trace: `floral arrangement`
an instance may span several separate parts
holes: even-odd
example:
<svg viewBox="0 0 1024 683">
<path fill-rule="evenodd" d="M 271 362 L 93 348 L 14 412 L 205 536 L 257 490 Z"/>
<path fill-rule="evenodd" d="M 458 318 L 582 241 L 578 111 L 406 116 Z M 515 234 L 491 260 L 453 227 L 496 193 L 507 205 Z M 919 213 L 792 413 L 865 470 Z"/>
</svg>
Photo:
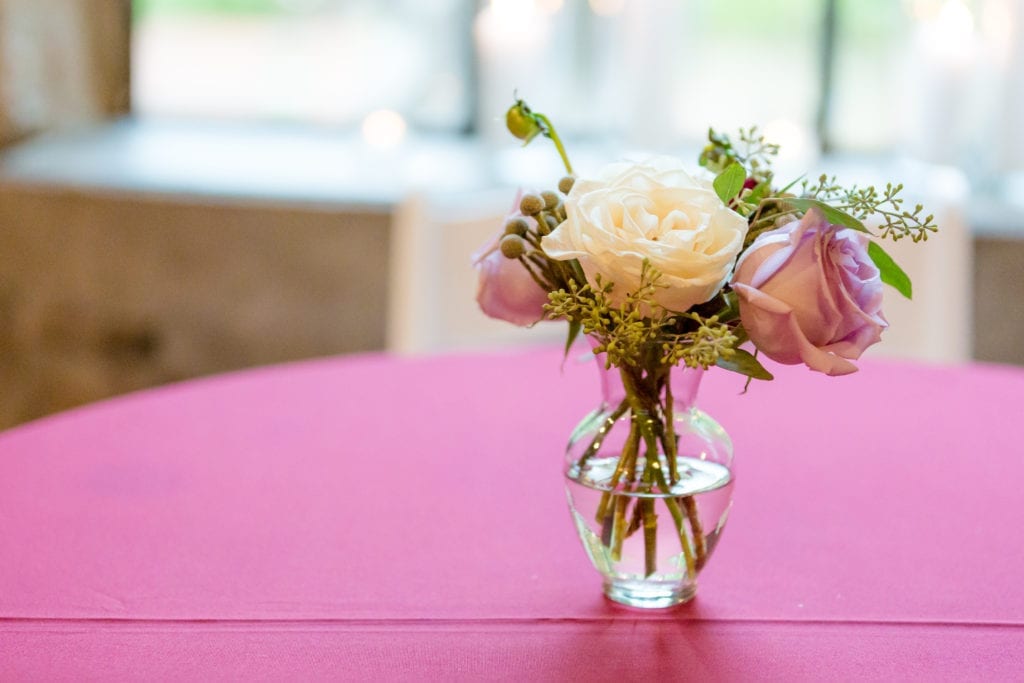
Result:
<svg viewBox="0 0 1024 683">
<path fill-rule="evenodd" d="M 771 165 L 778 149 L 752 128 L 732 137 L 711 130 L 696 173 L 689 173 L 678 160 L 662 156 L 642 163 L 612 163 L 593 177 L 575 177 L 559 136 L 549 120 L 518 99 L 507 113 L 507 129 L 526 144 L 540 135 L 553 141 L 568 171 L 556 190 L 522 194 L 498 236 L 477 255 L 479 305 L 487 315 L 526 326 L 545 318 L 568 320 L 567 350 L 579 333 L 586 334 L 608 368 L 617 368 L 627 393 L 621 405 L 609 407 L 609 421 L 629 412 L 635 417 L 596 514 L 605 526 L 600 538 L 613 552 L 629 532 L 655 525 L 647 503 L 640 500 L 633 514 L 609 502 L 615 492 L 663 493 L 692 572 L 702 564 L 700 523 L 685 497 L 677 497 L 678 469 L 669 371 L 676 366 L 705 369 L 715 366 L 762 381 L 774 378 L 759 360 L 761 354 L 781 364 L 800 364 L 831 376 L 852 373 L 863 350 L 880 340 L 887 323 L 882 311 L 883 282 L 910 298 L 911 280 L 878 244 L 881 239 L 922 241 L 937 229 L 931 215 L 905 208 L 900 186 L 846 188 L 827 176 L 777 187 Z M 870 217 L 880 225 L 873 232 L 863 224 Z M 646 574 L 657 570 L 650 552 Z M 595 450 L 601 431 L 587 451 Z"/>
</svg>

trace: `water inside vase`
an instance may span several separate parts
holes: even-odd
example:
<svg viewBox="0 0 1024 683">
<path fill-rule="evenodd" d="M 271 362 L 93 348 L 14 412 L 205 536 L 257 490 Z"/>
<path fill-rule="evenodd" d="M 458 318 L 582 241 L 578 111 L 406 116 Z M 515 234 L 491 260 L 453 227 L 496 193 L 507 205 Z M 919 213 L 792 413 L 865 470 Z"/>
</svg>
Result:
<svg viewBox="0 0 1024 683">
<path fill-rule="evenodd" d="M 590 458 L 581 467 L 574 465 L 567 473 L 567 493 L 572 516 L 584 546 L 595 566 L 608 580 L 693 581 L 696 572 L 688 572 L 686 555 L 680 535 L 680 527 L 689 547 L 691 564 L 697 559 L 697 572 L 711 554 L 725 525 L 730 507 L 734 478 L 729 468 L 718 463 L 691 457 L 677 457 L 678 480 L 667 493 L 658 491 L 647 493 L 625 490 L 621 484 L 613 490 L 610 483 L 618 461 L 617 457 Z M 647 574 L 649 540 L 645 538 L 640 499 L 652 499 L 656 522 L 656 572 Z M 619 531 L 623 538 L 617 542 L 606 521 L 597 517 L 603 499 L 603 510 L 618 505 L 624 508 L 625 531 Z M 641 457 L 637 463 L 636 481 L 640 480 L 645 463 Z M 673 510 L 684 518 L 681 526 L 673 516 Z M 696 558 L 699 545 L 702 558 Z"/>
</svg>

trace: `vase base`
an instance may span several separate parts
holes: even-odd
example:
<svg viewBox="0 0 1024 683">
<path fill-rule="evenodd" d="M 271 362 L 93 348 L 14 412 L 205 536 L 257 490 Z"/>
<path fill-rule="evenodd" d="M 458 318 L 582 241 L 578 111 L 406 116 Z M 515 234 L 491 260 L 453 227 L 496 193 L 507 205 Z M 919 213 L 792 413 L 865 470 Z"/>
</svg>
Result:
<svg viewBox="0 0 1024 683">
<path fill-rule="evenodd" d="M 631 607 L 645 609 L 657 609 L 670 607 L 684 603 L 692 599 L 696 594 L 697 587 L 695 583 L 671 583 L 649 582 L 641 580 L 619 579 L 605 580 L 604 587 L 604 592 L 607 598 L 617 603 Z"/>
</svg>

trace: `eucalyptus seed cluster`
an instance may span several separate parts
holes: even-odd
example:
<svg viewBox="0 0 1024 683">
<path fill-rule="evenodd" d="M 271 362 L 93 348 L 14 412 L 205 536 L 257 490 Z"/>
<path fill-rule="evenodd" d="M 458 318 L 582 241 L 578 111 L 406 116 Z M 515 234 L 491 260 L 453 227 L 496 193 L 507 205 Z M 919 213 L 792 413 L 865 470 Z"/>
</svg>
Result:
<svg viewBox="0 0 1024 683">
<path fill-rule="evenodd" d="M 925 215 L 922 204 L 916 204 L 912 210 L 905 208 L 901 193 L 904 188 L 902 184 L 887 183 L 883 191 L 871 186 L 863 187 L 853 186 L 847 187 L 838 183 L 835 177 L 822 174 L 815 183 L 802 181 L 802 195 L 827 202 L 862 220 L 874 215 L 880 219 L 881 238 L 889 238 L 896 241 L 909 236 L 913 242 L 927 241 L 929 233 L 938 231 L 932 214 Z"/>
<path fill-rule="evenodd" d="M 550 259 L 543 251 L 540 241 L 566 219 L 564 196 L 571 190 L 574 180 L 571 176 L 566 176 L 559 181 L 559 192 L 545 191 L 538 194 L 526 194 L 521 198 L 519 208 L 520 214 L 507 221 L 500 243 L 501 252 L 506 258 L 519 260 L 537 283 L 548 292 L 568 288 L 571 281 L 586 282 L 581 272 L 577 272 L 578 264 Z"/>
<path fill-rule="evenodd" d="M 681 362 L 691 368 L 708 368 L 717 363 L 719 359 L 731 359 L 736 353 L 736 346 L 739 340 L 730 326 L 720 321 L 717 315 L 705 319 L 696 313 L 691 313 L 686 316 L 697 324 L 696 329 L 683 335 L 678 336 L 663 344 L 663 362 L 668 365 L 675 365 Z"/>
<path fill-rule="evenodd" d="M 569 288 L 551 292 L 545 309 L 550 318 L 564 318 L 578 323 L 584 333 L 596 340 L 594 353 L 604 353 L 607 367 L 637 367 L 651 369 L 659 366 L 669 367 L 682 363 L 690 367 L 707 369 L 721 360 L 734 357 L 739 340 L 732 327 L 715 315 L 705 318 L 695 312 L 676 314 L 659 305 L 655 299 L 656 292 L 664 286 L 661 282 L 663 276 L 646 260 L 642 263 L 640 283 L 636 291 L 628 293 L 620 305 L 612 305 L 609 295 L 615 286 L 605 282 L 597 275 L 593 286 L 586 284 L 579 286 L 572 282 Z"/>
</svg>

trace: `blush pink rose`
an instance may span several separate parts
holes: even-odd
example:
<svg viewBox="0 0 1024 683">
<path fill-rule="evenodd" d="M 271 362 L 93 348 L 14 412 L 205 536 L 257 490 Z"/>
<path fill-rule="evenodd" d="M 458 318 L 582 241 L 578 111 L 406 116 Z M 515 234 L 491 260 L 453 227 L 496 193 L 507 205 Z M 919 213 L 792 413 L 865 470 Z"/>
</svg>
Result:
<svg viewBox="0 0 1024 683">
<path fill-rule="evenodd" d="M 755 346 L 769 358 L 783 364 L 806 363 L 811 369 L 831 375 L 849 374 L 858 370 L 850 359 L 858 359 L 867 347 L 879 341 L 887 323 L 881 311 L 882 287 L 879 271 L 867 255 L 868 236 L 860 232 L 828 224 L 819 211 L 811 210 L 800 220 L 759 235 L 738 261 L 732 283 L 739 300 L 741 320 Z"/>
<path fill-rule="evenodd" d="M 506 321 L 521 326 L 528 326 L 538 322 L 544 317 L 543 305 L 548 302 L 547 292 L 533 278 L 519 261 L 507 258 L 501 252 L 499 243 L 504 231 L 503 225 L 497 236 L 473 255 L 473 263 L 478 273 L 477 301 L 482 311 L 490 317 Z M 519 196 L 514 205 L 518 208 Z M 509 218 L 520 215 L 514 212 Z"/>
</svg>

